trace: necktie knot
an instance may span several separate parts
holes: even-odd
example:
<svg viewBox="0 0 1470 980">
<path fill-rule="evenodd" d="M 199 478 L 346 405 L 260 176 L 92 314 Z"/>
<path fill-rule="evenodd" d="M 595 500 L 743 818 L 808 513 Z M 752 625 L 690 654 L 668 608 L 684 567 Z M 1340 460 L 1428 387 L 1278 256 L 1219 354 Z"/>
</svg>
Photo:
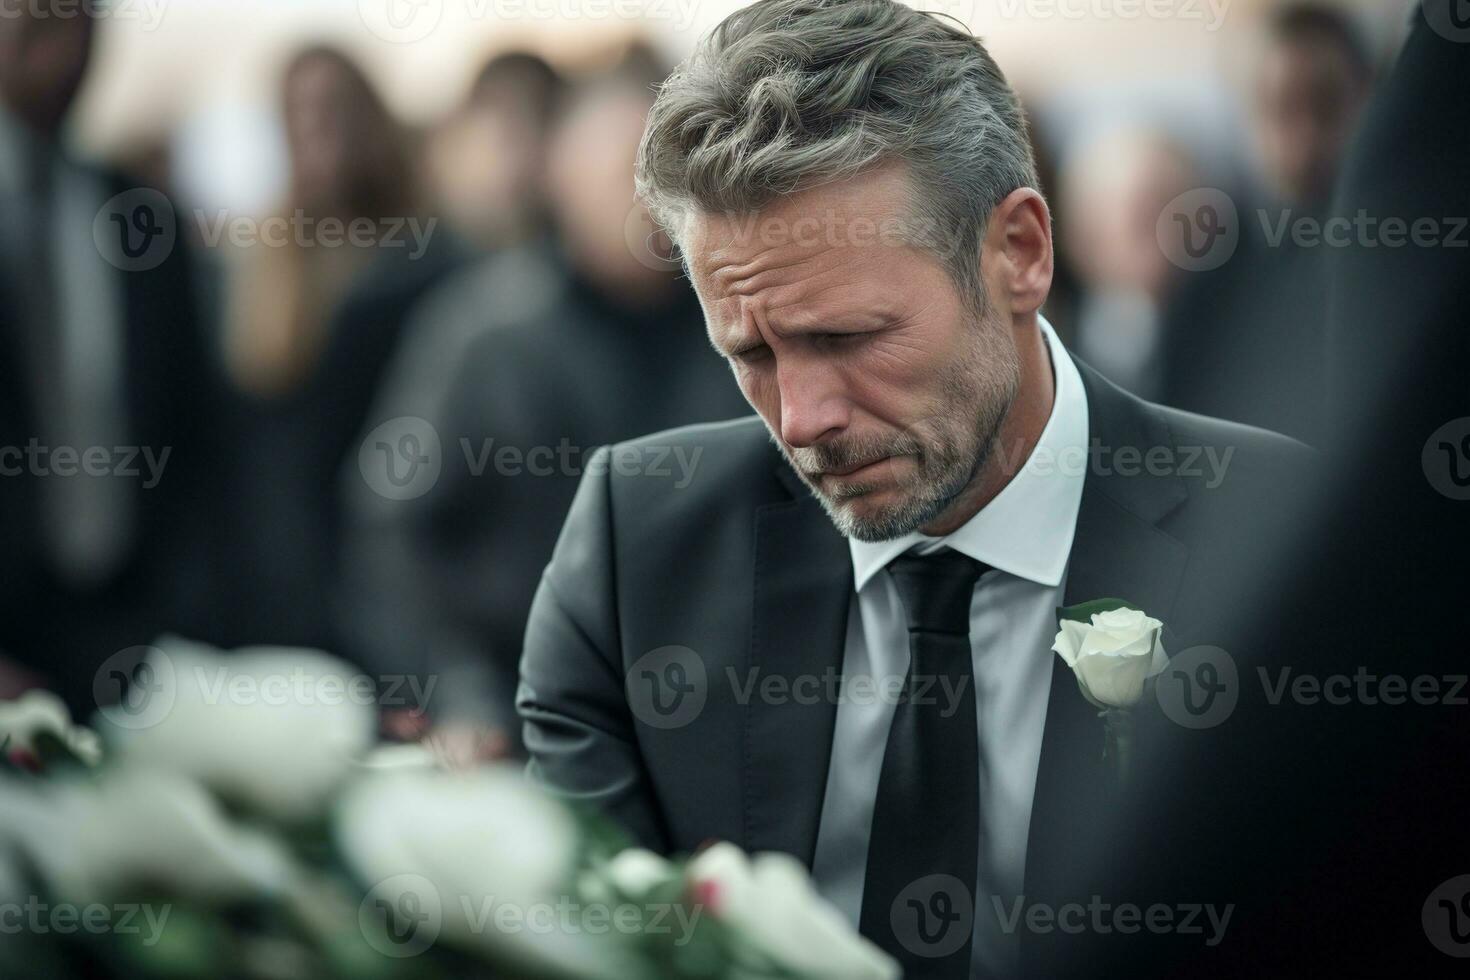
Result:
<svg viewBox="0 0 1470 980">
<path fill-rule="evenodd" d="M 970 606 L 975 584 L 988 567 L 982 563 L 957 551 L 947 549 L 939 554 L 929 556 L 903 555 L 889 564 L 888 569 L 897 588 L 905 611 L 909 631 L 968 635 L 970 627 Z"/>
</svg>

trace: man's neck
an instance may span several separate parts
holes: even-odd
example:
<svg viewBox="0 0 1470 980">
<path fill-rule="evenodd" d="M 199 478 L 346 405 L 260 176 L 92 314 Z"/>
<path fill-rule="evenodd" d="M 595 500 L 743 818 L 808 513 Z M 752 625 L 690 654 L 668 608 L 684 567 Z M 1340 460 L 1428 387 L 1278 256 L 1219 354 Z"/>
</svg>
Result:
<svg viewBox="0 0 1470 980">
<path fill-rule="evenodd" d="M 967 522 L 1002 491 L 1029 460 L 1050 417 L 1055 399 L 1055 376 L 1047 341 L 1039 322 L 1033 317 L 1030 326 L 1017 331 L 1017 351 L 1022 373 L 1017 395 L 1002 423 L 989 458 L 970 484 L 938 519 L 920 530 L 926 535 L 938 537 L 952 533 Z"/>
</svg>

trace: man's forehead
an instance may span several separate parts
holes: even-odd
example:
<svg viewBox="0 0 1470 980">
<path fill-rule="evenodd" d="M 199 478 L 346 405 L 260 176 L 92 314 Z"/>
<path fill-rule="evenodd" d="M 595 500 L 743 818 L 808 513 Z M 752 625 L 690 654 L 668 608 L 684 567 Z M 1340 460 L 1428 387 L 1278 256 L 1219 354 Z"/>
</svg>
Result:
<svg viewBox="0 0 1470 980">
<path fill-rule="evenodd" d="M 690 216 L 684 230 L 684 248 L 695 282 L 720 294 L 744 286 L 753 276 L 785 269 L 797 275 L 816 275 L 837 265 L 851 263 L 879 263 L 893 249 L 907 247 L 913 239 L 906 185 L 900 176 L 891 172 L 874 172 L 779 198 L 754 211 L 701 212 Z"/>
</svg>

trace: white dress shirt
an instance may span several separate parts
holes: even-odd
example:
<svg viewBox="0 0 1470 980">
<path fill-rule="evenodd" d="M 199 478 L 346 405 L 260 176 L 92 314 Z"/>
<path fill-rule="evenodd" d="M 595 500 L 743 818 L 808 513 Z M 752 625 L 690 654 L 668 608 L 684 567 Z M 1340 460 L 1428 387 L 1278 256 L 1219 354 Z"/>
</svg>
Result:
<svg viewBox="0 0 1470 980">
<path fill-rule="evenodd" d="M 1051 649 L 1085 476 L 1088 411 L 1080 373 L 1048 323 L 1038 318 L 1053 368 L 1055 395 L 1051 415 L 1028 461 L 994 499 L 954 533 L 938 539 L 917 532 L 879 544 L 850 540 L 857 601 L 850 604 L 843 668 L 844 685 L 859 677 L 874 677 L 879 683 L 861 686 L 865 693 L 894 691 L 897 685 L 881 679 L 905 677 L 909 664 L 908 634 L 898 592 L 885 566 L 901 554 L 951 548 L 992 567 L 977 582 L 971 605 L 971 636 L 978 732 L 980 822 L 972 972 L 980 976 L 1006 976 L 1016 969 L 1016 936 L 1003 934 L 990 896 L 1005 896 L 1005 908 L 1022 893 L 1029 826 L 1055 653 Z M 855 925 L 859 922 L 871 822 L 887 738 L 895 706 L 889 695 L 857 697 L 857 688 L 843 688 L 854 693 L 840 699 L 813 869 L 817 886 Z"/>
</svg>

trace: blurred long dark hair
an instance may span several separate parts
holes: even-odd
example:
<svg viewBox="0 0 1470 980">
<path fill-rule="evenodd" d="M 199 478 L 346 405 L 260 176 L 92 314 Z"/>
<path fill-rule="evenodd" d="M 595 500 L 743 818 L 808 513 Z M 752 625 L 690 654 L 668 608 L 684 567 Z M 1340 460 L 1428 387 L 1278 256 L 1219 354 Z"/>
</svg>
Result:
<svg viewBox="0 0 1470 980">
<path fill-rule="evenodd" d="M 283 71 L 280 97 L 291 167 L 287 196 L 274 215 L 290 222 L 306 219 L 304 236 L 293 230 L 283 247 L 258 244 L 243 259 L 233 299 L 227 341 L 230 371 L 239 387 L 261 395 L 281 394 L 307 377 L 325 343 L 332 314 L 356 278 L 377 256 L 377 248 L 345 241 L 329 248 L 309 238 L 326 218 L 346 223 L 372 221 L 374 241 L 380 241 L 385 219 L 404 220 L 417 211 L 417 178 L 405 134 L 361 68 L 339 48 L 314 44 L 295 53 Z"/>
</svg>

